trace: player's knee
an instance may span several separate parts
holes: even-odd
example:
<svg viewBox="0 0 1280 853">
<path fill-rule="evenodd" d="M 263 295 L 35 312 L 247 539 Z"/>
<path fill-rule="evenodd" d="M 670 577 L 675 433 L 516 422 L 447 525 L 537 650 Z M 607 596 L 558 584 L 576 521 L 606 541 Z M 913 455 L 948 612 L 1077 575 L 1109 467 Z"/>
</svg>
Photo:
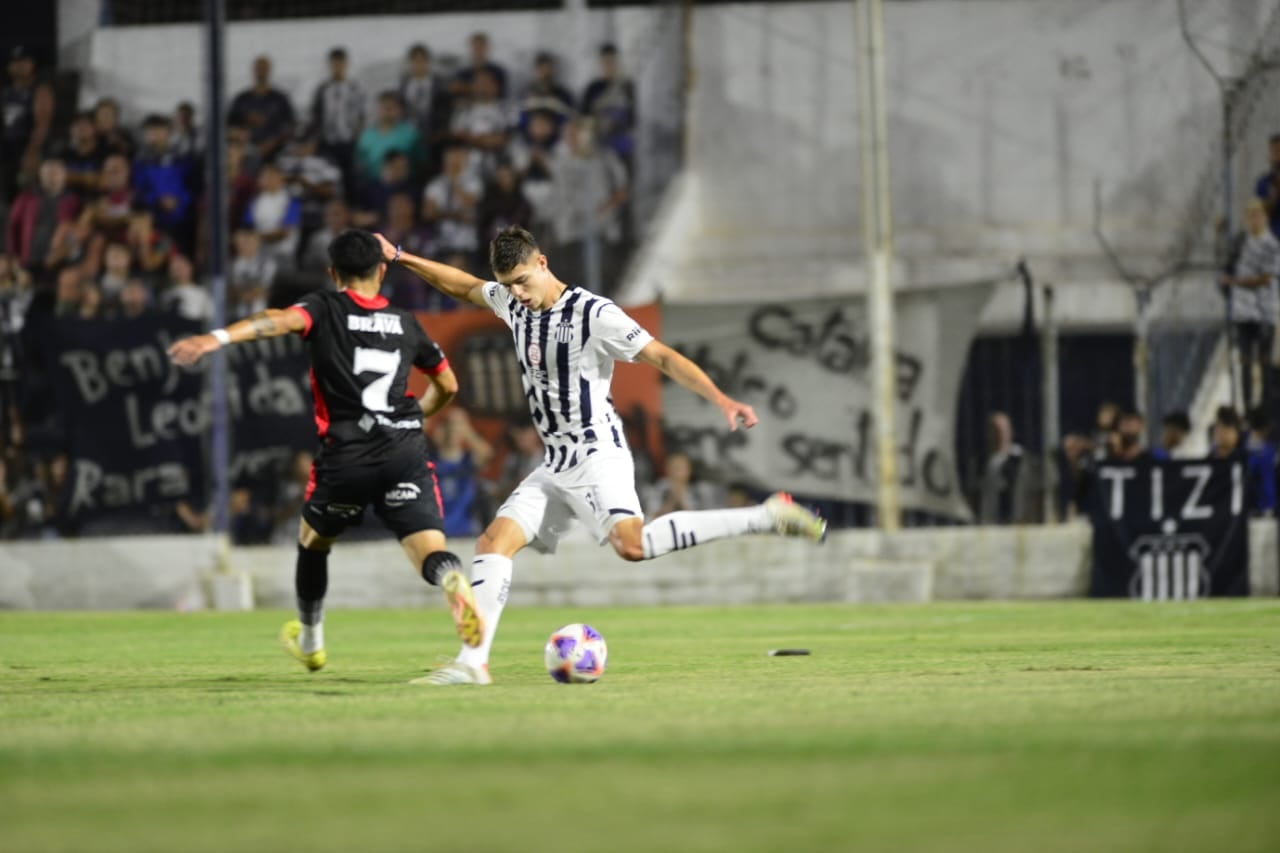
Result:
<svg viewBox="0 0 1280 853">
<path fill-rule="evenodd" d="M 644 559 L 643 547 L 639 539 L 614 535 L 610 539 L 616 553 L 623 559 L 630 562 L 638 562 Z"/>
</svg>

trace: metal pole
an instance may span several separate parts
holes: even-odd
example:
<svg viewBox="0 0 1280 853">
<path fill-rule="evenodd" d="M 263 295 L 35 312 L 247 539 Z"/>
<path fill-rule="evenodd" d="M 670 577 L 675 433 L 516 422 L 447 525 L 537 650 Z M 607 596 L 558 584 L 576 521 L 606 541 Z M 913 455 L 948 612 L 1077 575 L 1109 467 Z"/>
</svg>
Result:
<svg viewBox="0 0 1280 853">
<path fill-rule="evenodd" d="M 226 322 L 226 289 L 227 231 L 224 116 L 225 90 L 225 0 L 205 0 L 206 72 L 206 187 L 208 206 L 206 213 L 209 226 L 209 283 L 213 306 L 213 328 L 222 328 Z M 225 351 L 214 353 L 210 375 L 211 422 L 210 435 L 210 467 L 214 483 L 212 511 L 213 519 L 212 530 L 221 539 L 220 561 L 225 567 L 226 539 L 229 528 L 229 493 L 230 431 L 227 403 L 227 366 Z"/>
<path fill-rule="evenodd" d="M 1042 371 L 1042 425 L 1043 447 L 1043 517 L 1046 524 L 1057 521 L 1056 491 L 1057 487 L 1057 473 L 1055 451 L 1059 441 L 1059 386 L 1057 329 L 1054 308 L 1054 288 L 1046 284 L 1043 288 L 1043 320 L 1041 365 Z"/>
<path fill-rule="evenodd" d="M 877 524 L 883 532 L 894 532 L 901 527 L 901 517 L 896 460 L 895 412 L 896 382 L 894 371 L 894 305 L 890 278 L 893 253 L 886 121 L 884 95 L 883 17 L 881 0 L 854 0 L 860 101 L 861 176 L 863 185 L 863 233 L 868 275 L 868 292 L 877 486 Z"/>
</svg>

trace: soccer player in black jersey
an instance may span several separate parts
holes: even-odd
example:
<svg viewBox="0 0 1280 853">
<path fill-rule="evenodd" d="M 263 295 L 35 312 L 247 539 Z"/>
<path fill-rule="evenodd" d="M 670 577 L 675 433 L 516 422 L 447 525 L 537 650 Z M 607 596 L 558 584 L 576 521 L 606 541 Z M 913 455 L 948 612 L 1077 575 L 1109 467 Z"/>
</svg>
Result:
<svg viewBox="0 0 1280 853">
<path fill-rule="evenodd" d="M 293 333 L 301 335 L 308 345 L 316 425 L 321 444 L 306 491 L 300 526 L 295 580 L 299 618 L 285 624 L 280 637 L 287 651 L 314 672 L 326 664 L 322 625 L 323 603 L 328 581 L 327 558 L 334 540 L 371 504 L 384 525 L 396 535 L 413 566 L 428 583 L 442 587 L 459 634 L 466 646 L 479 645 L 484 627 L 459 558 L 446 549 L 440 500 L 423 430 L 424 419 L 446 406 L 458 392 L 457 380 L 444 355 L 410 313 L 390 306 L 378 292 L 387 268 L 378 240 L 366 231 L 347 230 L 329 244 L 330 274 L 338 290 L 313 292 L 285 310 L 266 310 L 219 330 L 177 341 L 168 352 L 179 365 L 189 365 L 224 345 Z M 410 369 L 422 370 L 431 380 L 421 401 L 407 391 Z"/>
</svg>

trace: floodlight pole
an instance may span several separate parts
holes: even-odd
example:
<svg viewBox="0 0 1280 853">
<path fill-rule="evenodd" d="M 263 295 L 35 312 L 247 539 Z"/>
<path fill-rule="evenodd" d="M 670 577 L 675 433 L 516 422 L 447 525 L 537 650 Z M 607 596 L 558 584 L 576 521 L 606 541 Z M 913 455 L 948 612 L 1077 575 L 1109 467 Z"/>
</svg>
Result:
<svg viewBox="0 0 1280 853">
<path fill-rule="evenodd" d="M 884 90 L 883 8 L 881 0 L 854 0 L 857 65 L 860 96 L 859 114 L 861 159 L 863 238 L 867 267 L 876 470 L 877 474 L 876 517 L 880 531 L 895 532 L 902 526 L 896 465 L 894 344 L 895 316 L 891 278 L 893 254 L 893 237 L 887 144 L 887 127 Z"/>
<path fill-rule="evenodd" d="M 225 89 L 225 0 L 204 0 L 205 26 L 205 71 L 206 189 L 209 242 L 209 284 L 213 307 L 212 328 L 222 328 L 226 322 L 226 286 L 227 232 L 224 115 Z M 230 427 L 227 400 L 227 361 L 225 351 L 213 352 L 209 381 L 211 413 L 209 467 L 214 484 L 212 503 L 212 530 L 219 540 L 219 568 L 225 568 L 229 514 Z"/>
</svg>

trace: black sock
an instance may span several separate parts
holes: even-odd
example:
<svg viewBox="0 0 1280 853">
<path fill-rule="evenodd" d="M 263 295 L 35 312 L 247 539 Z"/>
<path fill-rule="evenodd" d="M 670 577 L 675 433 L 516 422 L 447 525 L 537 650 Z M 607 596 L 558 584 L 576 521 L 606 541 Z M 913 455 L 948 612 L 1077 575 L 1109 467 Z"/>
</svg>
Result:
<svg viewBox="0 0 1280 853">
<path fill-rule="evenodd" d="M 327 563 L 329 552 L 308 550 L 299 544 L 295 575 L 295 586 L 299 618 L 302 623 L 308 625 L 316 625 L 321 622 L 323 615 L 323 601 L 327 590 L 328 578 Z"/>
<path fill-rule="evenodd" d="M 425 581 L 434 586 L 438 586 L 440 578 L 444 573 L 452 569 L 461 569 L 462 565 L 459 557 L 451 552 L 445 551 L 438 551 L 430 553 L 425 559 L 421 568 L 421 573 Z"/>
</svg>

